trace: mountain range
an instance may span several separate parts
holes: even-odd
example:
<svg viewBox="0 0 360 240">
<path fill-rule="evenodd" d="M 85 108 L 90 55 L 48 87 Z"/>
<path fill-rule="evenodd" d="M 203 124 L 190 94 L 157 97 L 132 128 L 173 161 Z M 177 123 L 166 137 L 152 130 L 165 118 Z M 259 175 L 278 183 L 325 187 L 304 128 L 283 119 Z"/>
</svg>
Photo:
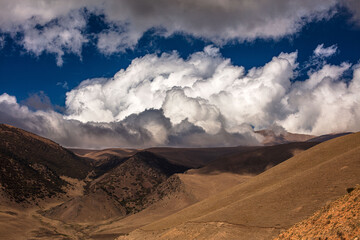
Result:
<svg viewBox="0 0 360 240">
<path fill-rule="evenodd" d="M 286 133 L 276 134 L 268 129 L 258 132 L 264 137 L 263 146 L 210 148 L 174 148 L 168 147 L 141 149 L 126 149 L 116 148 L 99 150 L 79 149 L 67 149 L 50 140 L 12 126 L 0 124 L 0 239 L 273 239 L 279 235 L 279 239 L 287 239 L 291 236 L 334 236 L 341 233 L 343 237 L 359 237 L 358 187 L 360 180 L 360 133 L 331 134 L 324 136 L 312 136 Z M 327 223 L 337 227 L 335 232 L 321 232 Z M 305 233 L 304 228 L 312 224 L 317 233 Z M 341 211 L 345 211 L 354 221 L 345 221 Z M 336 222 L 346 223 L 343 230 Z"/>
</svg>

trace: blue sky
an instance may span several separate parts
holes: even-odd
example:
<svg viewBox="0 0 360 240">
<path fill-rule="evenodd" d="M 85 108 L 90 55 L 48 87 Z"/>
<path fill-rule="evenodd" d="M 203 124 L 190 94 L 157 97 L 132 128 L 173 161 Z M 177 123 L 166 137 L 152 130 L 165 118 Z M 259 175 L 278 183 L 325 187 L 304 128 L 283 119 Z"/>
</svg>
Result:
<svg viewBox="0 0 360 240">
<path fill-rule="evenodd" d="M 263 0 L 234 2 L 224 1 L 222 5 L 215 1 L 197 1 L 197 6 L 190 2 L 155 1 L 150 5 L 145 1 L 107 1 L 104 5 L 97 1 L 40 1 L 32 0 L 24 4 L 20 1 L 2 1 L 0 23 L 0 92 L 3 110 L 0 120 L 38 133 L 70 146 L 97 147 L 95 140 L 80 146 L 77 141 L 69 141 L 72 134 L 56 138 L 57 133 L 64 130 L 53 126 L 54 122 L 65 121 L 69 129 L 75 126 L 82 128 L 105 126 L 122 139 L 115 146 L 156 145 L 220 145 L 227 133 L 231 136 L 225 145 L 244 144 L 244 139 L 251 144 L 259 140 L 247 126 L 251 126 L 257 129 L 280 127 L 288 131 L 318 135 L 338 131 L 355 131 L 360 116 L 352 110 L 359 104 L 351 84 L 355 85 L 356 71 L 360 57 L 360 37 L 359 4 L 356 0 L 332 1 L 274 1 L 272 9 Z M 346 100 L 334 109 L 330 108 L 331 103 L 303 110 L 307 102 L 300 102 L 295 96 L 301 94 L 317 102 L 325 88 L 331 100 L 340 90 Z M 344 126 L 335 124 L 326 130 L 323 126 L 327 119 L 332 119 L 326 112 L 333 111 L 338 114 L 348 108 Z M 117 133 L 113 126 L 117 124 L 126 129 L 132 117 L 151 125 L 144 130 L 132 125 L 133 140 L 126 142 L 131 134 L 123 130 Z M 34 127 L 40 120 L 51 127 L 45 130 Z M 234 118 L 223 101 L 234 104 Z M 114 142 L 106 132 L 103 137 L 109 144 L 100 147 L 110 146 Z M 18 113 L 19 109 L 28 111 L 26 115 Z M 283 58 L 290 66 L 281 66 Z M 122 69 L 129 74 L 116 75 Z M 172 99 L 177 99 L 178 105 L 171 105 Z M 216 85 L 220 88 L 217 92 L 210 89 Z M 190 86 L 187 78 L 195 78 Z M 324 86 L 328 78 L 332 79 L 328 86 Z M 169 76 L 181 76 L 173 81 Z M 281 64 L 280 70 L 271 65 Z M 263 76 L 267 65 L 270 71 Z M 34 124 L 25 123 L 33 118 Z M 224 96 L 241 96 L 233 99 Z M 204 61 L 205 67 L 196 61 Z M 222 84 L 234 78 L 231 83 Z M 201 137 L 206 143 L 199 143 Z"/>
</svg>

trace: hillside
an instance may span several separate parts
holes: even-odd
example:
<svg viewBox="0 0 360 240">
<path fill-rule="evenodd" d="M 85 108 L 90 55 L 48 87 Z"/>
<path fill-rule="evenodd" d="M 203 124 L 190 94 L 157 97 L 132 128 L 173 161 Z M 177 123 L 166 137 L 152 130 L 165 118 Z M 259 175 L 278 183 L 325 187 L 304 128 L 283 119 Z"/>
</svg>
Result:
<svg viewBox="0 0 360 240">
<path fill-rule="evenodd" d="M 212 171 L 204 171 L 210 169 L 206 166 L 199 169 L 191 169 L 182 174 L 178 174 L 174 175 L 159 185 L 158 190 L 154 193 L 164 193 L 162 198 L 142 211 L 122 219 L 113 220 L 109 223 L 97 228 L 94 234 L 97 236 L 113 236 L 127 233 L 132 230 L 161 219 L 200 201 L 212 196 L 216 195 L 223 191 L 236 185 L 248 181 L 259 173 L 275 165 L 298 153 L 316 144 L 302 143 L 292 143 L 290 144 L 284 144 L 277 146 L 249 148 L 250 151 L 222 156 L 210 163 Z M 242 171 L 238 168 L 238 166 L 242 166 Z M 229 165 L 226 171 L 222 170 Z M 231 161 L 226 160 L 230 157 Z M 176 150 L 180 152 L 181 148 Z M 170 151 L 174 149 L 166 149 Z"/>
<path fill-rule="evenodd" d="M 303 142 L 315 138 L 315 136 L 302 134 L 298 134 L 287 132 L 286 131 L 282 129 L 278 132 L 271 130 L 266 129 L 262 130 L 256 131 L 255 132 L 263 137 L 262 142 L 262 144 L 267 145 L 272 145 L 283 144 L 293 142 Z"/>
<path fill-rule="evenodd" d="M 290 158 L 296 154 L 301 152 L 314 146 L 319 143 L 313 142 L 300 142 L 296 143 L 290 143 L 271 146 L 259 147 L 255 149 L 236 153 L 229 154 L 218 158 L 208 164 L 205 167 L 190 171 L 203 174 L 208 174 L 218 172 L 230 172 L 240 174 L 248 174 L 255 175 L 259 174 L 272 167 Z"/>
<path fill-rule="evenodd" d="M 68 221 L 83 222 L 90 222 L 108 219 L 114 217 L 123 216 L 140 211 L 160 199 L 171 191 L 171 189 L 161 189 L 161 184 L 174 174 L 183 172 L 189 168 L 170 163 L 166 159 L 149 152 L 142 151 L 127 159 L 111 170 L 88 184 L 85 189 L 84 195 L 70 200 L 45 212 L 45 216 Z M 176 188 L 176 184 L 170 187 Z M 102 209 L 101 213 L 97 209 Z"/>
<path fill-rule="evenodd" d="M 0 185 L 7 198 L 16 202 L 31 203 L 35 203 L 37 199 L 42 199 L 52 197 L 58 193 L 64 193 L 64 187 L 69 184 L 59 176 L 66 176 L 80 179 L 85 178 L 91 168 L 90 162 L 76 156 L 71 152 L 63 148 L 59 145 L 49 140 L 17 128 L 4 124 L 0 124 L 0 173 Z"/>
<path fill-rule="evenodd" d="M 120 239 L 237 239 L 267 239 L 277 236 L 279 232 L 310 216 L 326 203 L 346 193 L 346 189 L 360 182 L 359 174 L 360 134 L 351 134 L 322 143 L 310 142 L 289 143 L 271 146 L 216 148 L 152 148 L 144 151 L 139 149 L 67 150 L 52 141 L 7 125 L 1 125 L 1 139 L 6 139 L 0 143 L 1 170 L 0 211 L 0 235 L 10 239 L 113 239 L 120 235 Z M 5 204 L 10 195 L 13 205 Z"/>
<path fill-rule="evenodd" d="M 275 240 L 290 239 L 296 238 L 299 239 L 326 239 L 330 240 L 341 239 L 358 239 L 360 235 L 360 185 L 355 188 L 348 188 L 349 193 L 324 207 L 309 218 L 295 225 L 286 231 L 281 233 Z"/>
<path fill-rule="evenodd" d="M 70 151 L 62 147 L 58 144 L 48 139 L 36 135 L 21 129 L 10 126 L 11 125 L 0 124 L 0 137 L 2 140 L 0 143 L 0 150 L 4 155 L 13 156 L 20 159 L 24 159 L 31 164 L 40 164 L 46 166 L 60 176 L 62 175 L 74 178 L 82 179 L 86 177 L 88 173 L 92 168 L 89 161 L 86 160 L 77 156 Z"/>
<path fill-rule="evenodd" d="M 204 200 L 167 217 L 132 232 L 127 236 L 123 236 L 118 239 L 243 239 L 264 239 L 274 237 L 282 230 L 310 216 L 327 202 L 333 200 L 346 193 L 346 189 L 360 182 L 360 163 L 359 159 L 360 151 L 360 133 L 348 135 L 325 142 L 307 150 L 253 178 L 246 182 Z"/>
<path fill-rule="evenodd" d="M 258 148 L 258 146 L 254 147 L 246 147 L 241 146 L 237 147 L 230 147 L 208 148 L 169 148 L 165 147 L 161 148 L 150 148 L 145 150 L 156 154 L 164 157 L 173 163 L 182 165 L 186 166 L 190 168 L 197 168 L 202 167 L 214 160 L 222 156 L 234 153 L 238 153 L 247 151 Z"/>
</svg>

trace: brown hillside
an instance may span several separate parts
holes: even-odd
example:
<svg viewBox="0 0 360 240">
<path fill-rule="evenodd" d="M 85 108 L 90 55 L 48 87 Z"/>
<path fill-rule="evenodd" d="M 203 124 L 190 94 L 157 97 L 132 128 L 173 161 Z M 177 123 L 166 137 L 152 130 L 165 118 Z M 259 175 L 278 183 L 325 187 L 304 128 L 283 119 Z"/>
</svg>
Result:
<svg viewBox="0 0 360 240">
<path fill-rule="evenodd" d="M 157 189 L 157 187 L 175 173 L 184 172 L 188 168 L 181 166 L 172 164 L 165 159 L 149 152 L 144 151 L 136 154 L 108 172 L 90 183 L 86 188 L 84 195 L 70 200 L 47 211 L 45 215 L 49 217 L 68 221 L 89 222 L 103 220 L 117 216 L 118 217 L 137 212 L 145 208 L 152 203 L 160 199 L 166 194 L 166 190 Z M 103 209 L 100 212 L 96 209 Z"/>
<path fill-rule="evenodd" d="M 214 161 L 208 166 L 198 169 L 192 169 L 183 174 L 177 174 L 158 186 L 157 190 L 164 195 L 159 198 L 157 195 L 156 199 L 161 199 L 161 200 L 138 213 L 119 220 L 114 220 L 109 224 L 104 224 L 104 226 L 96 230 L 96 235 L 116 235 L 125 234 L 132 230 L 153 222 L 207 198 L 216 195 L 225 190 L 238 184 L 246 182 L 259 173 L 279 163 L 292 156 L 301 152 L 316 144 L 302 143 L 293 143 L 289 144 L 284 144 L 277 146 L 249 148 L 249 151 L 219 157 L 219 159 Z"/>
<path fill-rule="evenodd" d="M 59 145 L 49 140 L 17 128 L 4 124 L 0 124 L 0 179 L 0 183 L 2 190 L 7 196 L 7 198 L 16 202 L 30 203 L 35 204 L 38 199 L 42 199 L 54 196 L 58 193 L 64 193 L 63 189 L 68 183 L 59 177 L 63 175 L 75 178 L 84 178 L 91 168 L 90 163 L 76 156 Z"/>
<path fill-rule="evenodd" d="M 77 149 L 73 148 L 69 148 L 69 150 L 78 155 L 84 157 L 92 159 L 98 161 L 104 160 L 110 157 L 115 156 L 120 158 L 124 158 L 129 157 L 133 155 L 140 150 L 135 149 L 117 148 L 112 148 L 100 150 Z"/>
<path fill-rule="evenodd" d="M 301 134 L 290 133 L 285 131 L 284 130 L 279 133 L 277 133 L 271 130 L 264 129 L 264 130 L 255 131 L 255 133 L 260 134 L 263 138 L 262 143 L 265 145 L 270 145 L 283 144 L 291 142 L 302 142 L 306 141 L 315 137 L 316 136 Z"/>
<path fill-rule="evenodd" d="M 243 152 L 258 148 L 259 147 L 246 147 L 240 146 L 238 147 L 231 147 L 209 148 L 153 148 L 145 149 L 148 151 L 164 157 L 173 163 L 182 165 L 191 168 L 195 168 L 202 167 L 221 156 L 230 154 L 235 153 Z"/>
<path fill-rule="evenodd" d="M 39 164 L 45 166 L 60 176 L 64 175 L 69 177 L 82 179 L 86 177 L 88 173 L 92 168 L 89 162 L 82 158 L 78 157 L 70 151 L 62 147 L 56 143 L 48 139 L 36 135 L 18 128 L 3 124 L 0 124 L 0 151 L 2 154 L 24 160 L 30 164 Z"/>
<path fill-rule="evenodd" d="M 326 203 L 346 193 L 346 189 L 360 182 L 360 163 L 359 159 L 360 153 L 360 133 L 348 135 L 325 142 L 299 154 L 288 160 L 245 182 L 182 210 L 170 216 L 143 227 L 118 239 L 268 239 L 278 234 L 280 230 L 285 229 L 311 215 Z"/>
<path fill-rule="evenodd" d="M 310 143 L 302 142 L 297 143 L 291 143 L 283 144 L 272 146 L 261 147 L 251 150 L 223 156 L 211 162 L 204 167 L 196 170 L 191 171 L 203 174 L 207 174 L 217 172 L 231 172 L 241 174 L 248 174 L 257 175 L 274 166 L 292 157 L 296 154 L 310 148 L 314 146 L 319 143 L 312 142 Z"/>
<path fill-rule="evenodd" d="M 351 132 L 345 132 L 347 133 L 343 133 L 329 134 L 323 135 L 309 139 L 309 140 L 306 141 L 308 142 L 322 142 L 330 140 L 334 138 L 340 137 L 346 135 L 351 134 Z"/>
<path fill-rule="evenodd" d="M 349 188 L 350 193 L 329 204 L 328 204 L 309 218 L 295 225 L 286 231 L 280 234 L 275 240 L 290 239 L 326 239 L 330 240 L 345 239 L 360 239 L 360 185 L 353 190 L 353 188 Z"/>
<path fill-rule="evenodd" d="M 207 175 L 199 174 L 191 174 L 185 173 L 183 174 L 175 174 L 162 183 L 157 188 L 156 194 L 165 193 L 158 200 L 143 210 L 135 214 L 130 215 L 124 218 L 112 219 L 98 227 L 92 232 L 92 236 L 109 236 L 109 240 L 113 236 L 117 236 L 125 234 L 145 225 L 152 223 L 200 201 L 216 194 L 236 185 L 247 181 L 253 177 L 249 176 L 243 176 L 238 174 L 228 173 L 223 173 Z M 149 195 L 150 199 L 154 195 Z"/>
</svg>

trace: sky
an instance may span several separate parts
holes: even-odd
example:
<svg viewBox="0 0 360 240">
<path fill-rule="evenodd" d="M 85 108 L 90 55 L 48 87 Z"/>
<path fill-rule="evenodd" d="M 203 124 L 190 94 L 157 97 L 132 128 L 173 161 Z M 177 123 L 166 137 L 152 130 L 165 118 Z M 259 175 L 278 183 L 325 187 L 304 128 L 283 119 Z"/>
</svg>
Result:
<svg viewBox="0 0 360 240">
<path fill-rule="evenodd" d="M 16 126 L 51 139 L 67 147 L 92 148 L 125 147 L 178 146 L 195 147 L 218 146 L 259 145 L 262 138 L 253 131 L 270 128 L 278 133 L 285 131 L 296 133 L 317 135 L 360 130 L 360 1 L 356 0 L 221 0 L 156 0 L 152 1 L 140 0 L 0 0 L 0 122 Z"/>
</svg>

